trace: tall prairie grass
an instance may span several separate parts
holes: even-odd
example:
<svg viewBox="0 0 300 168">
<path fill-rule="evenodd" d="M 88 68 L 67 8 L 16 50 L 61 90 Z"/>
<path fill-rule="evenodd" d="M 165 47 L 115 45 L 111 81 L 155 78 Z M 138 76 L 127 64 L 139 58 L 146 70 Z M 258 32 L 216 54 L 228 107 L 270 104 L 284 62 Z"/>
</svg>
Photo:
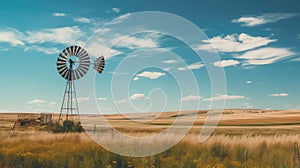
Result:
<svg viewBox="0 0 300 168">
<path fill-rule="evenodd" d="M 137 157 L 139 158 L 121 156 L 110 152 L 104 149 L 92 141 L 86 133 L 77 133 L 55 134 L 42 131 L 0 131 L 0 167 L 136 167 L 134 168 L 144 167 L 148 168 L 157 167 L 165 168 L 170 167 L 194 168 L 199 167 L 275 167 L 281 168 L 284 167 L 297 167 L 297 162 L 294 152 L 294 143 L 300 143 L 300 134 L 279 134 L 267 135 L 247 133 L 238 135 L 224 134 L 226 133 L 215 134 L 203 143 L 198 144 L 198 134 L 194 133 L 190 133 L 179 143 L 170 149 L 166 151 L 156 155 L 148 157 Z M 103 138 L 112 138 L 103 134 Z M 137 133 L 139 137 L 143 133 Z M 175 135 L 169 134 L 170 138 Z M 136 145 L 128 143 L 127 145 Z"/>
</svg>

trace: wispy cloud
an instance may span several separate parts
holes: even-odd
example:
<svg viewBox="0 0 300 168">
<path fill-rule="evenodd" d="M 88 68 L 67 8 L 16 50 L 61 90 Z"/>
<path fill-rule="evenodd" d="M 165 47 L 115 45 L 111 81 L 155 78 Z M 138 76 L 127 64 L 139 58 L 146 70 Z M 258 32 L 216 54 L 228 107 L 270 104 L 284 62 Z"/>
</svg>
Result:
<svg viewBox="0 0 300 168">
<path fill-rule="evenodd" d="M 78 27 L 74 26 L 75 27 L 65 27 L 49 29 L 44 29 L 36 31 L 27 31 L 23 33 L 15 29 L 11 28 L 0 29 L 0 43 L 7 43 L 15 47 L 19 46 L 24 47 L 25 51 L 32 50 L 33 50 L 47 54 L 56 54 L 60 52 L 57 48 L 53 47 L 45 47 L 40 44 L 42 44 L 46 43 L 61 44 L 77 44 L 81 42 L 76 39 L 82 38 L 84 36 L 84 32 L 81 31 Z"/>
<path fill-rule="evenodd" d="M 247 108 L 248 109 L 252 109 L 254 107 L 248 103 L 242 103 L 241 105 Z"/>
<path fill-rule="evenodd" d="M 229 100 L 243 99 L 245 98 L 244 96 L 236 95 L 219 95 L 214 97 L 208 98 L 204 98 L 203 101 L 214 101 Z"/>
<path fill-rule="evenodd" d="M 232 22 L 233 23 L 241 23 L 243 27 L 244 26 L 251 27 L 253 26 L 256 26 L 269 23 L 273 23 L 277 22 L 281 20 L 290 18 L 296 15 L 297 14 L 291 13 L 269 13 L 265 14 L 256 16 L 247 16 L 241 17 L 237 19 L 233 19 Z"/>
<path fill-rule="evenodd" d="M 205 66 L 203 65 L 205 64 L 200 63 L 202 62 L 198 62 L 190 65 L 188 65 L 184 67 L 180 67 L 176 69 L 180 71 L 190 70 L 194 70 L 199 69 Z"/>
<path fill-rule="evenodd" d="M 78 18 L 74 18 L 75 23 L 76 22 L 83 23 L 91 23 L 91 20 L 89 18 L 81 17 L 76 17 Z"/>
<path fill-rule="evenodd" d="M 92 40 L 87 44 L 85 48 L 89 53 L 90 56 L 99 57 L 99 51 L 103 51 L 101 52 L 105 53 L 105 58 L 107 59 L 113 57 L 117 55 L 122 54 L 122 52 L 118 50 L 110 48 L 112 47 L 104 43 L 105 39 L 97 38 Z"/>
<path fill-rule="evenodd" d="M 128 102 L 128 99 L 123 99 L 116 101 L 116 103 L 124 103 Z"/>
<path fill-rule="evenodd" d="M 290 61 L 300 62 L 300 57 L 298 57 L 293 59 Z"/>
<path fill-rule="evenodd" d="M 106 101 L 108 99 L 104 97 L 100 97 L 95 99 L 98 101 Z"/>
<path fill-rule="evenodd" d="M 159 72 L 155 72 L 145 71 L 141 73 L 136 75 L 138 77 L 143 77 L 151 79 L 155 79 L 159 78 L 166 75 L 164 74 L 166 73 Z"/>
<path fill-rule="evenodd" d="M 276 94 L 271 94 L 268 96 L 275 97 L 283 97 L 290 96 L 286 93 L 274 93 Z"/>
<path fill-rule="evenodd" d="M 65 13 L 54 13 L 51 15 L 58 17 L 64 17 L 68 15 Z"/>
<path fill-rule="evenodd" d="M 245 83 L 248 84 L 252 84 L 254 82 L 250 81 L 246 81 Z"/>
<path fill-rule="evenodd" d="M 158 47 L 158 46 L 157 42 L 150 38 L 146 38 L 140 37 L 141 38 L 130 36 L 128 37 L 127 37 L 123 39 L 116 44 L 116 46 L 121 47 L 125 47 L 130 49 L 147 48 L 154 48 Z"/>
<path fill-rule="evenodd" d="M 246 61 L 245 65 L 261 65 L 270 64 L 275 62 L 281 59 L 294 55 L 295 53 L 285 48 L 276 48 L 269 47 L 265 48 L 262 48 L 245 52 L 241 55 L 237 55 L 236 57 L 240 59 L 245 59 Z"/>
<path fill-rule="evenodd" d="M 278 40 L 267 37 L 263 37 L 257 36 L 256 37 L 243 33 L 239 35 L 234 34 L 232 35 L 228 35 L 224 37 L 222 36 L 217 36 L 212 38 L 208 40 L 204 40 L 204 42 L 212 44 L 203 44 L 198 46 L 198 49 L 201 50 L 213 51 L 213 47 L 217 49 L 218 51 L 223 52 L 236 53 L 240 54 L 234 54 L 235 58 L 242 59 L 245 61 L 244 65 L 260 65 L 271 64 L 281 59 L 294 55 L 295 53 L 286 48 L 267 47 L 267 45 Z M 231 61 L 216 62 L 215 66 L 229 65 L 228 66 L 239 64 L 240 61 L 229 60 Z"/>
<path fill-rule="evenodd" d="M 214 66 L 219 67 L 225 67 L 232 66 L 240 64 L 240 62 L 236 60 L 221 60 L 223 61 L 218 61 L 214 63 Z"/>
<path fill-rule="evenodd" d="M 46 100 L 38 99 L 33 99 L 35 100 L 28 101 L 27 104 L 42 104 L 48 102 Z"/>
<path fill-rule="evenodd" d="M 116 18 L 108 23 L 107 24 L 109 25 L 122 23 L 125 19 L 127 19 L 132 15 L 129 13 L 122 15 Z"/>
<path fill-rule="evenodd" d="M 269 37 L 253 36 L 243 33 L 242 33 L 238 35 L 236 34 L 228 35 L 224 37 L 222 36 L 217 36 L 207 40 L 203 40 L 203 42 L 208 44 L 203 44 L 198 46 L 197 49 L 201 50 L 212 51 L 213 51 L 214 48 L 221 52 L 238 52 L 245 51 L 249 50 L 268 45 L 270 43 L 277 41 L 276 39 L 270 39 Z"/>
<path fill-rule="evenodd" d="M 45 43 L 49 42 L 63 44 L 77 44 L 76 41 L 78 39 L 84 35 L 84 32 L 83 32 L 76 26 L 72 27 L 65 27 L 49 29 L 45 29 L 38 31 L 27 31 L 28 36 L 25 40 L 29 43 Z"/>
<path fill-rule="evenodd" d="M 164 60 L 163 63 L 170 64 L 174 64 L 178 62 L 178 60 L 174 59 L 170 59 L 168 60 Z"/>
<path fill-rule="evenodd" d="M 128 73 L 122 72 L 109 72 L 110 74 L 115 75 L 126 75 Z"/>
<path fill-rule="evenodd" d="M 51 102 L 48 103 L 48 107 L 55 107 L 56 106 L 56 102 L 51 101 Z"/>
<path fill-rule="evenodd" d="M 131 96 L 130 96 L 129 100 L 141 100 L 146 98 L 144 94 L 140 93 L 136 93 L 134 94 Z"/>
<path fill-rule="evenodd" d="M 15 29 L 11 28 L 7 28 L 3 29 L 0 29 L 0 42 L 4 43 L 8 43 L 13 46 L 18 46 L 16 45 L 24 46 L 25 44 L 23 40 L 21 40 L 25 37 L 24 36 L 22 33 Z"/>
<path fill-rule="evenodd" d="M 77 102 L 80 103 L 85 102 L 91 99 L 89 98 L 91 97 L 79 97 L 78 99 L 77 97 Z"/>
<path fill-rule="evenodd" d="M 194 101 L 202 99 L 202 97 L 201 96 L 193 95 L 189 95 L 184 97 L 183 98 L 182 96 L 181 101 Z"/>
<path fill-rule="evenodd" d="M 34 45 L 34 46 L 29 47 L 25 49 L 26 51 L 29 50 L 34 50 L 36 51 L 43 52 L 43 53 L 51 55 L 52 54 L 56 54 L 60 52 L 60 50 L 54 47 L 46 47 L 38 46 Z"/>
<path fill-rule="evenodd" d="M 112 8 L 112 12 L 113 11 L 116 13 L 118 13 L 122 11 L 118 8 L 114 8 L 116 7 Z"/>
</svg>

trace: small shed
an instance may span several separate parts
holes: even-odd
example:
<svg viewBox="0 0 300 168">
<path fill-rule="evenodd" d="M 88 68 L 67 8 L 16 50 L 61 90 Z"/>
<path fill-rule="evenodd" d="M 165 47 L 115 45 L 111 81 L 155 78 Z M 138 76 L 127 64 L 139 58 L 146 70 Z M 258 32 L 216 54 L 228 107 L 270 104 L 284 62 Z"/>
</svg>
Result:
<svg viewBox="0 0 300 168">
<path fill-rule="evenodd" d="M 47 124 L 52 122 L 53 118 L 53 114 L 49 113 L 41 113 L 40 116 L 40 124 L 42 125 Z"/>
</svg>

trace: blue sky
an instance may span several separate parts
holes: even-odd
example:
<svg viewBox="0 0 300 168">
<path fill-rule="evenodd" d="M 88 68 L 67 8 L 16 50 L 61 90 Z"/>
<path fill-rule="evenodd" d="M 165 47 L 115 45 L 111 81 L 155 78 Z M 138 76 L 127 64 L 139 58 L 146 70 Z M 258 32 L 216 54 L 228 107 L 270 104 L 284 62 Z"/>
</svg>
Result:
<svg viewBox="0 0 300 168">
<path fill-rule="evenodd" d="M 120 110 L 131 112 L 158 111 L 167 111 L 178 110 L 182 102 L 186 103 L 185 109 L 192 109 L 196 107 L 188 103 L 197 103 L 199 109 L 209 109 L 212 102 L 226 99 L 225 108 L 294 109 L 300 109 L 300 79 L 299 75 L 300 63 L 300 2 L 296 0 L 281 1 L 277 0 L 272 1 L 258 0 L 243 2 L 238 0 L 222 1 L 213 0 L 209 1 L 190 1 L 186 2 L 177 0 L 155 1 L 140 1 L 136 0 L 116 1 L 39 1 L 27 0 L 16 3 L 16 1 L 2 1 L 0 8 L 0 66 L 1 70 L 0 95 L 0 111 L 8 112 L 13 111 L 48 111 L 55 112 L 59 111 L 65 85 L 65 80 L 61 78 L 56 69 L 56 63 L 57 57 L 62 50 L 71 45 L 77 45 L 84 46 L 88 51 L 92 60 L 101 55 L 106 58 L 106 67 L 104 73 L 95 77 L 95 98 L 102 112 L 107 113 L 114 113 Z M 146 25 L 151 21 L 145 19 L 144 32 L 130 35 L 126 34 L 123 26 L 126 22 L 134 26 L 135 21 L 129 22 L 136 12 L 153 11 L 165 12 L 176 15 L 194 24 L 205 33 L 206 37 L 198 40 L 191 46 L 167 34 L 154 32 Z M 224 70 L 226 79 L 226 93 L 218 94 L 212 94 L 210 79 L 204 61 L 198 57 L 193 49 L 199 52 L 218 52 L 220 60 L 212 62 L 210 66 Z M 129 64 L 132 69 L 137 65 L 142 65 L 140 69 L 133 74 L 128 73 L 126 67 L 120 73 L 117 69 L 120 64 L 129 60 L 133 58 Z M 190 72 L 194 75 L 198 88 L 197 92 L 188 88 L 190 80 L 187 76 Z M 90 96 L 82 94 L 78 96 L 80 106 L 85 107 L 87 102 L 93 100 Z M 121 95 L 124 91 L 122 82 L 112 83 L 114 77 L 129 82 L 128 89 Z M 169 24 L 166 20 L 157 21 L 158 25 Z M 175 82 L 179 79 L 185 79 L 182 86 Z M 82 83 L 87 82 L 88 76 L 77 81 Z M 91 113 L 95 110 L 83 108 Z M 177 27 L 170 27 L 170 32 Z M 181 93 L 185 88 L 187 93 Z M 126 106 L 133 105 L 133 109 Z M 184 30 L 189 31 L 187 26 Z"/>
</svg>

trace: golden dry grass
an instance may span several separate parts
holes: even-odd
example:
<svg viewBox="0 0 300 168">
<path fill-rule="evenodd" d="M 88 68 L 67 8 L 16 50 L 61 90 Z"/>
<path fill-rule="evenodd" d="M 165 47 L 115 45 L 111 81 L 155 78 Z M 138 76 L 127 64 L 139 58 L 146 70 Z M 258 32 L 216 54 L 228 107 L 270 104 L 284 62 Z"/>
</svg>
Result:
<svg viewBox="0 0 300 168">
<path fill-rule="evenodd" d="M 170 149 L 160 154 L 151 157 L 131 158 L 120 156 L 107 151 L 91 140 L 87 134 L 82 133 L 55 134 L 44 131 L 39 131 L 35 128 L 18 128 L 15 130 L 11 130 L 12 125 L 16 118 L 16 114 L 0 114 L 0 167 L 104 167 L 115 166 L 128 167 L 133 164 L 136 167 L 249 167 L 296 167 L 298 163 L 295 158 L 294 149 L 294 143 L 300 143 L 300 126 L 298 122 L 300 119 L 300 111 L 273 111 L 251 110 L 253 111 L 232 109 L 233 110 L 226 110 L 221 119 L 220 124 L 209 139 L 203 143 L 199 144 L 198 139 L 204 120 L 207 115 L 205 111 L 197 112 L 197 116 L 196 123 L 185 138 L 179 143 Z M 178 116 L 178 112 L 162 113 L 148 123 L 141 119 L 146 116 L 151 118 L 155 114 L 148 114 L 132 115 L 133 120 L 129 120 L 120 115 L 106 115 L 105 118 L 118 130 L 128 135 L 137 137 L 155 135 L 168 127 L 177 116 L 189 120 L 194 112 L 190 111 Z M 101 134 L 102 140 L 111 141 L 118 138 L 111 130 L 101 125 L 97 125 L 97 129 Z M 138 145 L 133 142 L 122 139 L 124 144 L 129 146 Z M 173 139 L 176 133 L 172 134 L 168 134 L 166 140 Z M 151 143 L 147 144 L 151 147 Z"/>
</svg>

